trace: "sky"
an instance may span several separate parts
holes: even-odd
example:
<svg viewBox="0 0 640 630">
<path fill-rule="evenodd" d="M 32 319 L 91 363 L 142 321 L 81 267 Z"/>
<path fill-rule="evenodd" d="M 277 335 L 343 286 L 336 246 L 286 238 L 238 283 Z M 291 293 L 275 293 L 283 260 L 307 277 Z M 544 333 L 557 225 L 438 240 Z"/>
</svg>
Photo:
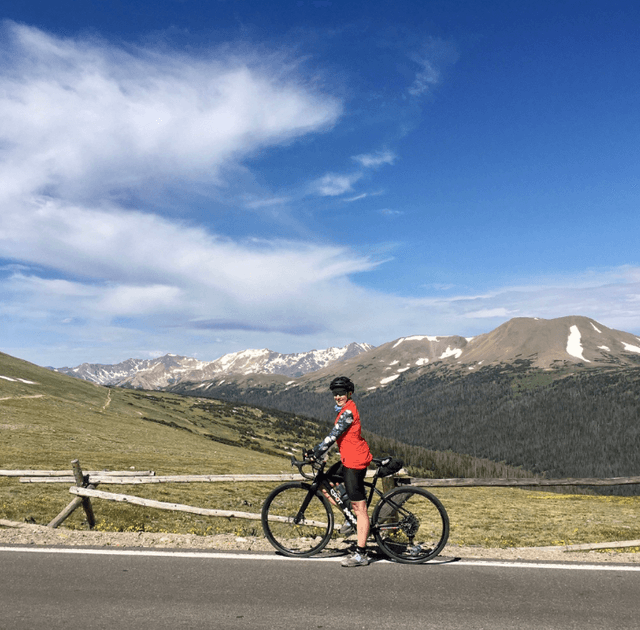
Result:
<svg viewBox="0 0 640 630">
<path fill-rule="evenodd" d="M 208 360 L 252 347 L 292 353 L 362 342 L 378 345 L 412 334 L 477 336 L 515 317 L 588 316 L 611 328 L 640 334 L 640 4 L 633 0 L 153 0 L 21 0 L 0 8 L 0 351 L 42 365 L 58 367 L 178 354 Z"/>
</svg>

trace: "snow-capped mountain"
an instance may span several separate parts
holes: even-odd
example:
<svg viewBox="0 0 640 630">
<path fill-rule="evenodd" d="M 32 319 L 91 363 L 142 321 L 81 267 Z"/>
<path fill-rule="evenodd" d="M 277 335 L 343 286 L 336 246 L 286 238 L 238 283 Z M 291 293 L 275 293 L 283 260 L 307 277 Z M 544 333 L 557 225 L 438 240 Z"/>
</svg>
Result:
<svg viewBox="0 0 640 630">
<path fill-rule="evenodd" d="M 399 379 L 413 379 L 428 369 L 455 368 L 471 371 L 490 365 L 517 364 L 534 368 L 551 369 L 568 366 L 581 367 L 640 366 L 640 337 L 626 332 L 611 329 L 587 317 L 570 316 L 549 320 L 534 318 L 514 318 L 490 332 L 475 337 L 418 335 L 403 337 L 379 346 L 354 360 L 345 361 L 341 366 L 342 371 L 360 385 L 361 389 L 373 390 L 387 385 Z M 328 375 L 325 369 L 301 378 L 305 385 L 321 387 Z"/>
<path fill-rule="evenodd" d="M 114 385 L 147 389 L 160 389 L 182 382 L 199 382 L 226 375 L 273 374 L 296 377 L 357 356 L 372 349 L 372 345 L 365 343 L 352 343 L 341 348 L 332 348 L 292 354 L 282 354 L 265 349 L 255 350 L 246 350 L 225 355 L 213 361 L 205 362 L 193 358 L 169 354 L 155 359 L 143 360 L 130 359 L 115 365 L 91 364 L 86 363 L 74 368 L 56 368 L 56 371 L 102 385 Z"/>
</svg>

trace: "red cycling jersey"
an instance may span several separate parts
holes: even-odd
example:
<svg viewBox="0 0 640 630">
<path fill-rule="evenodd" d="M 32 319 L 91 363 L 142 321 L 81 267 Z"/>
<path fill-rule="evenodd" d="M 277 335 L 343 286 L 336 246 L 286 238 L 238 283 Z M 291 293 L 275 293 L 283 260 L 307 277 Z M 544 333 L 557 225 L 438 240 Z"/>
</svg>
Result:
<svg viewBox="0 0 640 630">
<path fill-rule="evenodd" d="M 336 426 L 345 412 L 350 413 L 353 419 L 348 428 L 337 438 L 337 442 L 340 452 L 341 461 L 345 467 L 355 469 L 362 469 L 367 468 L 373 457 L 370 452 L 368 444 L 361 435 L 361 426 L 359 414 L 354 400 L 348 400 L 346 404 L 339 410 L 335 422 Z"/>
</svg>

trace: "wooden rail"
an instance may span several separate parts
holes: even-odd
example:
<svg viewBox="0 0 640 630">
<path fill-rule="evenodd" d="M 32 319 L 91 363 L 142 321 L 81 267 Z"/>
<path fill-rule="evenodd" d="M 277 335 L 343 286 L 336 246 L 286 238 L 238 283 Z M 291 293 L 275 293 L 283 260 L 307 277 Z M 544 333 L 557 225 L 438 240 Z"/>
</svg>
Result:
<svg viewBox="0 0 640 630">
<path fill-rule="evenodd" d="M 7 476 L 5 477 L 44 478 L 58 478 L 65 477 L 73 481 L 74 475 L 73 469 L 67 470 L 0 470 L 0 477 Z M 86 471 L 83 473 L 91 476 L 96 475 L 104 475 L 126 477 L 155 476 L 155 471 L 106 471 Z"/>
<path fill-rule="evenodd" d="M 116 473 L 89 473 L 88 477 L 92 483 L 127 485 L 169 483 L 218 482 L 271 482 L 295 480 L 304 480 L 302 476 L 296 473 L 276 474 L 233 475 L 181 475 L 129 477 L 123 477 Z M 75 478 L 70 476 L 58 477 L 47 477 L 31 476 L 19 478 L 21 483 L 73 483 Z"/>
<path fill-rule="evenodd" d="M 546 479 L 542 478 L 464 478 L 434 479 L 397 476 L 398 483 L 424 487 L 532 487 L 575 486 L 607 486 L 640 484 L 640 477 Z M 217 482 L 273 482 L 295 480 L 304 480 L 302 476 L 296 473 L 271 474 L 219 475 L 173 475 L 157 476 L 151 472 L 143 476 L 130 475 L 124 477 L 121 472 L 109 472 L 102 471 L 86 473 L 91 483 L 128 485 L 170 483 Z M 76 478 L 70 475 L 62 476 L 39 476 L 35 474 L 28 476 L 20 476 L 20 483 L 74 483 Z M 367 478 L 373 477 L 374 471 L 367 471 Z"/>
<path fill-rule="evenodd" d="M 107 500 L 121 502 L 160 509 L 185 512 L 214 517 L 239 518 L 254 520 L 261 520 L 260 514 L 231 510 L 221 510 L 202 508 L 180 504 L 156 501 L 128 495 L 106 492 L 87 488 L 71 487 L 68 491 L 80 497 L 93 498 L 99 498 Z M 289 522 L 290 518 L 281 516 L 269 516 L 269 520 L 284 522 Z M 326 527 L 326 523 L 315 521 L 306 520 L 305 525 L 314 525 L 320 527 Z"/>
<path fill-rule="evenodd" d="M 548 486 L 606 486 L 640 484 L 640 477 L 619 477 L 615 478 L 577 478 L 555 479 L 531 478 L 496 478 L 490 479 L 472 478 L 435 479 L 413 478 L 398 478 L 399 483 L 407 483 L 414 486 L 431 487 L 481 487 L 485 486 L 500 487 L 525 487 Z"/>
</svg>

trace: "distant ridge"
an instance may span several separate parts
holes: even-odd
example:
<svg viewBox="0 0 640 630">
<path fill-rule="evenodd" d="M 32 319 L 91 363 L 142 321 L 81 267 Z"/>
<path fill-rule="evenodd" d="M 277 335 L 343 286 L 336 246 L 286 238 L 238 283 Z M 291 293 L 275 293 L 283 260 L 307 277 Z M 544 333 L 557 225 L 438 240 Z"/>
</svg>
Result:
<svg viewBox="0 0 640 630">
<path fill-rule="evenodd" d="M 226 375 L 239 375 L 262 374 L 297 377 L 333 364 L 359 355 L 372 349 L 372 345 L 365 343 L 352 343 L 341 348 L 332 348 L 292 354 L 281 354 L 267 349 L 242 351 L 225 355 L 213 361 L 205 362 L 192 358 L 170 354 L 155 359 L 143 360 L 130 359 L 115 365 L 92 364 L 86 363 L 74 368 L 53 368 L 58 372 L 102 385 L 114 385 L 145 389 L 161 389 L 184 381 L 199 382 Z"/>
</svg>

